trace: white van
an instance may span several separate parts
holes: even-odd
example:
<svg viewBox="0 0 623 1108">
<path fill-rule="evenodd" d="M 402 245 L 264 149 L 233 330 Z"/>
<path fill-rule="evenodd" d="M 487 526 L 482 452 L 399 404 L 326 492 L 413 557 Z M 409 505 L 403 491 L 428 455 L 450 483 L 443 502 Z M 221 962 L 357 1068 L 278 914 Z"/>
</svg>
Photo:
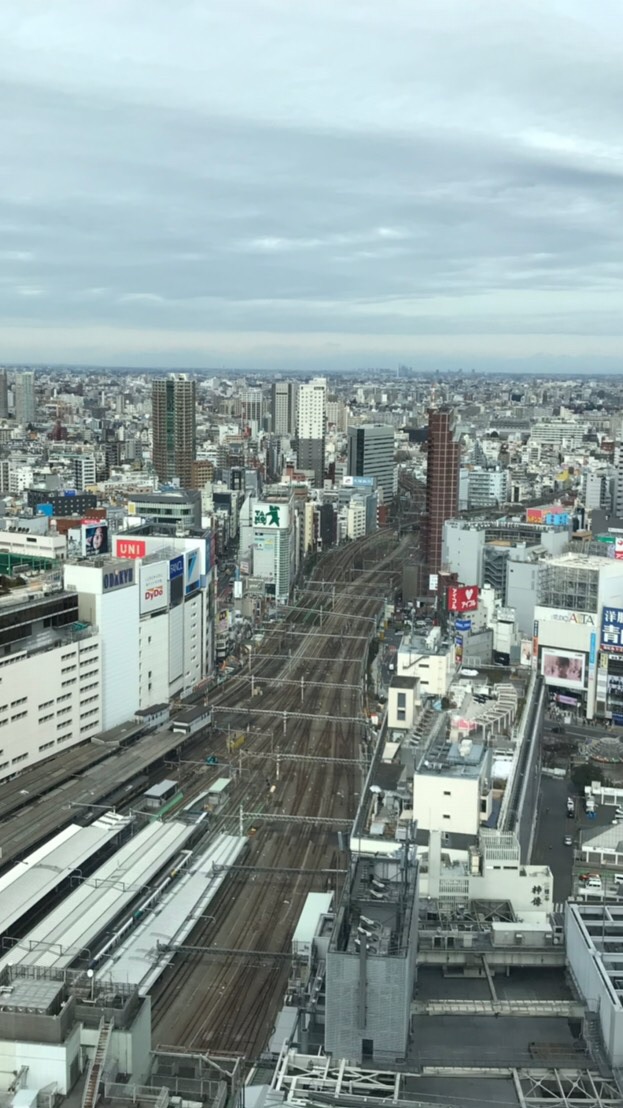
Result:
<svg viewBox="0 0 623 1108">
<path fill-rule="evenodd" d="M 589 889 L 595 889 L 602 890 L 602 884 L 601 879 L 597 878 L 592 878 L 587 882 L 585 883 L 584 888 Z"/>
</svg>

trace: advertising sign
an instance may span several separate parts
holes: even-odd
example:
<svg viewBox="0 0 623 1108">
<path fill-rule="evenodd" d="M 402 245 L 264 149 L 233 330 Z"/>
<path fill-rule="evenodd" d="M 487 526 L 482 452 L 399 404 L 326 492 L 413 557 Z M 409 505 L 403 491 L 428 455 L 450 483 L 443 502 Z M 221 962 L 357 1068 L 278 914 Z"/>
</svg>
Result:
<svg viewBox="0 0 623 1108">
<path fill-rule="evenodd" d="M 108 536 L 108 526 L 106 521 L 94 520 L 83 520 L 81 526 L 81 546 L 83 557 L 94 557 L 100 555 L 105 555 L 109 553 Z"/>
<path fill-rule="evenodd" d="M 117 536 L 115 540 L 115 552 L 117 557 L 131 559 L 143 558 L 146 554 L 146 540 L 137 538 L 136 539 Z"/>
<path fill-rule="evenodd" d="M 439 575 L 435 573 L 429 575 L 429 583 L 428 587 L 430 592 L 436 592 L 438 588 L 439 579 Z"/>
<path fill-rule="evenodd" d="M 168 602 L 168 565 L 166 561 L 141 567 L 140 580 L 140 614 L 144 615 L 167 608 Z"/>
<path fill-rule="evenodd" d="M 531 639 L 521 640 L 520 655 L 520 665 L 525 666 L 531 665 L 533 649 L 532 651 L 533 644 Z"/>
<path fill-rule="evenodd" d="M 615 551 L 614 556 L 615 560 L 623 560 L 623 537 L 617 537 L 615 540 L 614 549 Z"/>
<path fill-rule="evenodd" d="M 122 567 L 115 563 L 112 563 L 104 568 L 102 574 L 102 592 L 107 593 L 135 584 L 135 568 L 131 565 L 126 565 Z"/>
<path fill-rule="evenodd" d="M 449 611 L 458 612 L 475 611 L 478 606 L 479 590 L 478 586 L 450 587 L 447 592 L 447 605 Z"/>
<path fill-rule="evenodd" d="M 175 558 L 171 559 L 169 563 L 169 580 L 172 581 L 180 577 L 183 577 L 184 571 L 184 555 L 180 555 Z"/>
<path fill-rule="evenodd" d="M 600 649 L 605 652 L 619 653 L 623 653 L 623 608 L 604 607 L 602 618 Z"/>
<path fill-rule="evenodd" d="M 594 613 L 550 608 L 541 606 L 535 606 L 535 618 L 544 622 L 554 622 L 567 623 L 592 627 L 596 626 L 597 618 Z"/>
<path fill-rule="evenodd" d="M 195 591 L 199 588 L 200 580 L 200 572 L 201 566 L 199 552 L 198 550 L 191 550 L 186 552 L 185 557 L 185 593 L 187 595 Z"/>
<path fill-rule="evenodd" d="M 455 629 L 462 632 L 471 630 L 472 624 L 470 619 L 456 619 L 455 624 Z"/>
<path fill-rule="evenodd" d="M 560 505 L 538 508 L 528 508 L 526 511 L 526 522 L 531 523 L 538 523 L 550 526 L 569 526 L 571 520 L 571 516 L 568 509 Z"/>
<path fill-rule="evenodd" d="M 549 649 L 544 648 L 542 654 L 541 671 L 546 683 L 557 687 L 581 690 L 584 686 L 585 660 L 585 655 L 577 652 Z"/>
<path fill-rule="evenodd" d="M 277 505 L 264 503 L 256 503 L 254 507 L 253 524 L 257 527 L 262 526 L 278 528 L 286 528 L 288 525 L 288 506 L 280 504 Z"/>
<path fill-rule="evenodd" d="M 344 487 L 359 488 L 372 488 L 374 484 L 374 478 L 369 476 L 368 477 L 362 476 L 350 476 L 348 475 L 343 477 L 342 486 Z"/>
</svg>

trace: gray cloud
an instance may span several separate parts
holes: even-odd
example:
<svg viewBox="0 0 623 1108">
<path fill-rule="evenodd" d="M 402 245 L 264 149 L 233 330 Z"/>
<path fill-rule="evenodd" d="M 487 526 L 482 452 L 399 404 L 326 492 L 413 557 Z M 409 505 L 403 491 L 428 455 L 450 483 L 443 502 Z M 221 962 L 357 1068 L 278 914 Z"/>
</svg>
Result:
<svg viewBox="0 0 623 1108">
<path fill-rule="evenodd" d="M 526 1 L 520 5 L 439 0 L 432 6 L 394 0 L 386 7 L 370 0 L 300 0 L 230 0 L 228 6 L 179 1 L 174 10 L 162 0 L 11 2 L 0 11 L 0 113 L 4 142 L 0 187 L 0 317 L 5 359 L 86 360 L 126 364 L 294 364 L 340 366 L 424 359 L 518 359 L 544 366 L 555 356 L 616 360 L 622 352 L 623 158 L 618 115 L 623 85 L 618 58 L 623 22 L 620 4 L 604 0 L 595 11 L 579 0 Z"/>
</svg>

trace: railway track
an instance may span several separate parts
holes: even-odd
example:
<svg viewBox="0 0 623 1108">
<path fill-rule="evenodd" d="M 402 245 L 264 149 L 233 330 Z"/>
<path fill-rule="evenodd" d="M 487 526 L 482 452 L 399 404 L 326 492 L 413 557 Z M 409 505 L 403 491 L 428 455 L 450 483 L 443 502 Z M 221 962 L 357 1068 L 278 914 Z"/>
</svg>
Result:
<svg viewBox="0 0 623 1108">
<path fill-rule="evenodd" d="M 269 889 L 259 873 L 241 872 L 225 883 L 213 908 L 214 915 L 201 921 L 187 942 L 200 947 L 287 952 L 305 897 L 319 883 L 313 871 L 344 866 L 334 833 L 310 824 L 271 823 L 271 813 L 353 819 L 363 778 L 364 734 L 361 687 L 367 643 L 382 601 L 377 596 L 357 601 L 372 586 L 377 569 L 399 570 L 405 546 L 381 532 L 363 546 L 367 556 L 377 553 L 376 567 L 348 580 L 354 559 L 362 550 L 345 547 L 322 563 L 321 570 L 327 580 L 345 581 L 327 601 L 322 630 L 314 626 L 290 654 L 275 658 L 275 647 L 290 627 L 298 627 L 318 601 L 317 593 L 307 589 L 284 629 L 277 629 L 265 639 L 267 659 L 258 650 L 253 672 L 276 677 L 285 670 L 294 681 L 303 672 L 324 686 L 308 695 L 305 711 L 331 717 L 324 721 L 298 719 L 299 691 L 295 686 L 271 684 L 261 697 L 261 707 L 289 713 L 285 738 L 279 717 L 256 715 L 248 741 L 254 751 L 267 754 L 281 746 L 290 753 L 338 760 L 328 763 L 283 761 L 278 783 L 266 778 L 266 761 L 253 766 L 233 782 L 229 809 L 219 818 L 220 825 L 230 830 L 237 824 L 239 807 L 264 813 L 249 844 L 248 866 L 295 871 L 272 876 Z M 165 970 L 152 997 L 154 1042 L 203 1050 L 235 1050 L 255 1058 L 267 1041 L 288 982 L 288 959 L 265 966 L 249 965 L 241 958 L 210 959 L 209 954 L 186 954 Z M 216 705 L 251 708 L 259 706 L 249 698 L 249 682 L 237 677 L 213 699 Z M 362 774 L 353 773 L 354 766 L 339 762 L 339 758 L 362 759 Z M 249 719 L 243 714 L 232 717 L 242 729 Z M 348 638 L 340 636 L 344 621 L 352 623 Z M 277 784 L 273 795 L 268 792 L 268 784 Z M 360 717 L 361 725 L 350 722 Z"/>
</svg>

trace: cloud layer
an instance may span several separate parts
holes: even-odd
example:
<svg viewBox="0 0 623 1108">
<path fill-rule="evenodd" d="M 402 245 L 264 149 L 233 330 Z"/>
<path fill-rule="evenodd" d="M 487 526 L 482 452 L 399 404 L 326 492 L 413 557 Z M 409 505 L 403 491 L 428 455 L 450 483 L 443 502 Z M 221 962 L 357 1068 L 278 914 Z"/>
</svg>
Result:
<svg viewBox="0 0 623 1108">
<path fill-rule="evenodd" d="M 4 147 L 0 180 L 0 331 L 2 360 L 88 361 L 115 364 L 342 367 L 407 362 L 433 365 L 524 364 L 544 369 L 561 357 L 591 368 L 616 365 L 623 350 L 623 140 L 620 136 L 622 10 L 619 0 L 544 0 L 415 3 L 411 0 L 229 0 L 225 5 L 192 0 L 55 0 L 9 0 L 0 13 L 0 108 Z"/>
</svg>

